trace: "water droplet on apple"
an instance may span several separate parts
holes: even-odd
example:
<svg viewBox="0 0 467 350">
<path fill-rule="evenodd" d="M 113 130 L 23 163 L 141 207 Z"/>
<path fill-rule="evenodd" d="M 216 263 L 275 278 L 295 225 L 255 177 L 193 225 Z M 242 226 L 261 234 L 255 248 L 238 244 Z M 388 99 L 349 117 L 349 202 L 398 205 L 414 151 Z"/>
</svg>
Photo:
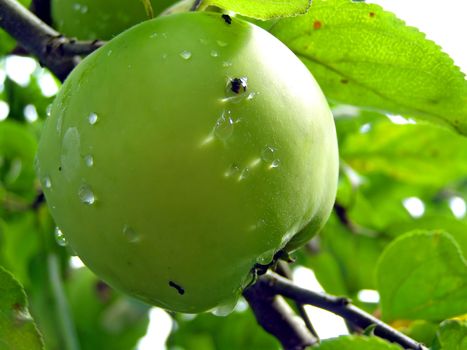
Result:
<svg viewBox="0 0 467 350">
<path fill-rule="evenodd" d="M 78 130 L 75 126 L 67 129 L 64 135 L 62 145 L 62 152 L 60 156 L 60 167 L 63 174 L 67 180 L 70 180 L 77 176 L 78 171 L 81 160 L 80 147 L 80 135 Z"/>
<path fill-rule="evenodd" d="M 216 316 L 223 317 L 225 317 L 231 314 L 234 310 L 236 306 L 238 301 L 238 300 L 237 296 L 235 298 L 224 303 L 223 303 L 211 310 L 211 313 Z"/>
<path fill-rule="evenodd" d="M 238 164 L 234 163 L 227 169 L 227 170 L 224 174 L 225 177 L 229 177 L 234 176 L 240 172 L 240 168 Z"/>
<path fill-rule="evenodd" d="M 45 188 L 49 189 L 53 186 L 52 185 L 50 177 L 46 176 L 43 181 L 44 186 Z"/>
<path fill-rule="evenodd" d="M 92 167 L 94 164 L 94 160 L 92 155 L 87 155 L 84 157 L 84 161 L 87 167 Z"/>
<path fill-rule="evenodd" d="M 206 39 L 202 38 L 199 39 L 199 40 L 201 44 L 206 45 L 208 44 L 208 41 Z"/>
<path fill-rule="evenodd" d="M 216 43 L 221 47 L 226 47 L 228 44 L 225 42 L 221 40 L 217 40 Z"/>
<path fill-rule="evenodd" d="M 94 194 L 89 185 L 85 184 L 83 184 L 79 189 L 78 194 L 80 199 L 82 203 L 89 205 L 93 205 L 95 203 L 96 199 Z"/>
<path fill-rule="evenodd" d="M 272 262 L 275 252 L 275 250 L 273 249 L 265 252 L 258 256 L 256 260 L 258 264 L 262 265 L 266 265 Z"/>
<path fill-rule="evenodd" d="M 250 173 L 250 169 L 247 167 L 245 167 L 241 172 L 239 176 L 238 181 L 240 181 L 244 180 L 249 177 Z"/>
<path fill-rule="evenodd" d="M 266 146 L 263 150 L 261 154 L 261 159 L 266 162 L 269 163 L 270 163 L 275 160 L 276 150 L 277 149 L 271 146 Z"/>
<path fill-rule="evenodd" d="M 231 111 L 227 111 L 229 110 L 223 112 L 222 116 L 217 120 L 215 125 L 214 128 L 214 134 L 217 138 L 222 140 L 226 140 L 232 136 L 234 129 L 234 122 L 231 116 Z"/>
<path fill-rule="evenodd" d="M 272 161 L 269 167 L 271 169 L 278 168 L 280 165 L 280 159 L 276 159 Z"/>
<path fill-rule="evenodd" d="M 159 33 L 155 32 L 153 33 L 148 37 L 153 38 L 155 38 L 159 35 L 157 34 Z"/>
<path fill-rule="evenodd" d="M 63 247 L 67 245 L 67 242 L 65 236 L 62 231 L 61 231 L 59 227 L 56 227 L 54 233 L 55 239 L 58 245 L 62 246 Z"/>
<path fill-rule="evenodd" d="M 110 56 L 112 54 L 112 50 L 108 50 L 107 55 L 108 56 Z"/>
<path fill-rule="evenodd" d="M 131 227 L 128 225 L 124 225 L 123 230 L 123 234 L 127 240 L 131 243 L 135 243 L 140 241 L 140 237 L 138 233 Z"/>
<path fill-rule="evenodd" d="M 186 60 L 190 59 L 192 57 L 192 53 L 188 51 L 185 50 L 180 53 L 180 57 L 181 57 Z"/>
<path fill-rule="evenodd" d="M 63 114 L 61 113 L 60 112 L 57 118 L 56 129 L 58 134 L 60 135 L 62 130 L 63 118 Z"/>
<path fill-rule="evenodd" d="M 222 65 L 224 66 L 222 67 L 231 67 L 232 66 L 232 62 L 228 61 L 224 61 Z"/>
<path fill-rule="evenodd" d="M 210 54 L 212 57 L 218 57 L 219 55 L 219 54 L 216 50 L 212 50 Z"/>
<path fill-rule="evenodd" d="M 49 117 L 50 117 L 52 108 L 52 104 L 49 104 L 46 109 L 46 116 Z"/>
<path fill-rule="evenodd" d="M 88 119 L 89 124 L 92 125 L 96 124 L 98 120 L 98 115 L 95 113 L 93 112 L 89 114 Z"/>
</svg>

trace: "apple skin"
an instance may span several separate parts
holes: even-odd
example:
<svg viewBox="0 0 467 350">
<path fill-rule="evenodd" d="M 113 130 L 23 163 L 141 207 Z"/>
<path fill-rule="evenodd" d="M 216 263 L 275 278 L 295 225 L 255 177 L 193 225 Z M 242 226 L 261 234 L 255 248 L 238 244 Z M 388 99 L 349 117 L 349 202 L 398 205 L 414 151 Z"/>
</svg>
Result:
<svg viewBox="0 0 467 350">
<path fill-rule="evenodd" d="M 326 100 L 312 75 L 296 56 L 276 38 L 255 25 L 233 18 L 230 25 L 218 14 L 202 12 L 176 14 L 141 23 L 120 35 L 82 61 L 65 82 L 54 103 L 39 144 L 37 169 L 51 213 L 72 247 L 88 267 L 114 287 L 154 305 L 178 312 L 198 313 L 231 303 L 252 280 L 252 269 L 255 264 L 269 264 L 278 250 L 295 248 L 318 231 L 328 218 L 335 198 L 338 172 L 338 152 L 334 122 Z"/>
<path fill-rule="evenodd" d="M 138 23 L 148 19 L 148 18 L 141 0 L 51 0 L 51 11 L 54 27 L 61 33 L 67 36 L 74 37 L 83 40 L 93 40 L 95 39 L 108 40 L 132 26 Z M 175 0 L 151 0 L 154 16 L 158 15 L 164 10 L 175 2 Z"/>
</svg>

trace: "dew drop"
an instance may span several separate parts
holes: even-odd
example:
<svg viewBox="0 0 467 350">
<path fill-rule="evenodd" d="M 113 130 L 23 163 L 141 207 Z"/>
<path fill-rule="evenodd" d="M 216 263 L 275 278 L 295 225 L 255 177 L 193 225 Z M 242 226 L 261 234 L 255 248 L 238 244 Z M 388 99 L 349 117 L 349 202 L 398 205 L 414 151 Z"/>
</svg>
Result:
<svg viewBox="0 0 467 350">
<path fill-rule="evenodd" d="M 63 121 L 63 114 L 60 113 L 57 118 L 56 129 L 58 134 L 60 135 L 61 133 Z"/>
<path fill-rule="evenodd" d="M 192 57 L 192 53 L 188 51 L 185 50 L 180 53 L 180 57 L 181 57 L 186 60 L 190 59 Z"/>
<path fill-rule="evenodd" d="M 237 175 L 240 171 L 240 168 L 238 164 L 235 163 L 231 165 L 224 174 L 225 177 L 229 177 Z"/>
<path fill-rule="evenodd" d="M 275 250 L 273 249 L 268 251 L 267 251 L 258 256 L 256 260 L 258 264 L 265 265 L 266 265 L 272 262 L 275 252 Z"/>
<path fill-rule="evenodd" d="M 280 159 L 276 159 L 274 160 L 273 160 L 269 167 L 271 169 L 278 168 L 280 165 Z"/>
<path fill-rule="evenodd" d="M 89 114 L 88 119 L 89 124 L 92 125 L 96 124 L 98 120 L 98 115 L 95 113 L 93 112 Z"/>
<path fill-rule="evenodd" d="M 52 185 L 50 177 L 46 176 L 44 179 L 44 187 L 48 189 L 49 189 L 53 186 Z"/>
<path fill-rule="evenodd" d="M 155 32 L 151 34 L 150 37 L 151 38 L 155 38 L 159 35 L 157 34 L 159 33 Z"/>
<path fill-rule="evenodd" d="M 112 54 L 112 50 L 110 50 L 107 52 L 107 56 L 110 56 Z"/>
<path fill-rule="evenodd" d="M 232 66 L 232 62 L 228 61 L 224 61 L 222 65 L 224 66 L 222 67 L 231 67 Z"/>
<path fill-rule="evenodd" d="M 206 45 L 208 44 L 208 41 L 206 39 L 200 38 L 199 40 L 201 44 Z"/>
<path fill-rule="evenodd" d="M 140 237 L 138 233 L 131 227 L 128 225 L 124 225 L 123 229 L 122 231 L 125 238 L 131 243 L 135 243 L 140 241 Z"/>
<path fill-rule="evenodd" d="M 240 181 L 244 180 L 249 177 L 250 173 L 250 169 L 247 167 L 245 168 L 244 168 L 241 172 L 239 176 L 238 181 Z"/>
<path fill-rule="evenodd" d="M 67 242 L 65 236 L 62 231 L 61 231 L 59 227 L 56 227 L 54 233 L 55 239 L 58 245 L 62 246 L 63 247 L 67 245 Z"/>
<path fill-rule="evenodd" d="M 168 56 L 165 52 L 163 55 L 162 53 L 162 57 L 161 55 L 162 59 L 165 59 L 163 60 L 167 59 Z"/>
<path fill-rule="evenodd" d="M 231 116 L 231 111 L 224 111 L 221 117 L 217 120 L 215 125 L 214 128 L 214 135 L 218 138 L 222 140 L 226 140 L 232 136 L 234 129 L 234 122 Z"/>
<path fill-rule="evenodd" d="M 222 317 L 226 317 L 227 316 L 233 312 L 237 304 L 238 300 L 238 298 L 236 298 L 221 304 L 215 308 L 211 310 L 211 313 L 216 316 Z"/>
<path fill-rule="evenodd" d="M 94 160 L 92 155 L 87 155 L 84 157 L 84 161 L 87 167 L 92 167 L 94 164 Z"/>
<path fill-rule="evenodd" d="M 216 50 L 212 50 L 210 54 L 212 57 L 218 57 L 219 55 L 219 54 Z"/>
<path fill-rule="evenodd" d="M 80 199 L 82 203 L 89 205 L 90 205 L 94 204 L 96 199 L 94 194 L 89 185 L 85 184 L 83 184 L 79 189 L 78 194 Z"/>
<path fill-rule="evenodd" d="M 270 163 L 274 161 L 277 149 L 271 146 L 266 146 L 263 150 L 261 154 L 261 159 L 266 162 Z"/>
<path fill-rule="evenodd" d="M 49 104 L 46 109 L 46 116 L 49 117 L 50 117 L 52 108 L 52 104 Z"/>
<path fill-rule="evenodd" d="M 216 43 L 221 47 L 226 47 L 228 44 L 226 42 L 219 40 L 217 40 Z"/>
</svg>

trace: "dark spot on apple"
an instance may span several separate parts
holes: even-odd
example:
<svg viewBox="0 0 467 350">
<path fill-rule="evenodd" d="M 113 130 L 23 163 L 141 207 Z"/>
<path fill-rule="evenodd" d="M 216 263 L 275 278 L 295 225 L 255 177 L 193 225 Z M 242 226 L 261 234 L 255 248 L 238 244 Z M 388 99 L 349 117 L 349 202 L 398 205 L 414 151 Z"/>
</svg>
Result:
<svg viewBox="0 0 467 350">
<path fill-rule="evenodd" d="M 322 27 L 322 23 L 320 21 L 316 20 L 315 22 L 314 20 L 313 27 L 316 31 L 317 30 L 321 28 Z"/>
<path fill-rule="evenodd" d="M 185 292 L 184 288 L 179 285 L 176 283 L 172 281 L 169 281 L 169 286 L 177 290 L 177 292 L 181 295 L 183 295 Z"/>
<path fill-rule="evenodd" d="M 58 168 L 58 171 L 62 171 L 62 167 L 60 165 Z"/>
<path fill-rule="evenodd" d="M 374 12 L 370 12 L 369 15 L 369 16 L 373 18 L 373 16 L 374 18 L 376 14 Z"/>
<path fill-rule="evenodd" d="M 341 82 L 343 84 L 348 84 L 349 82 L 349 80 L 345 79 L 341 79 L 340 83 Z"/>
<path fill-rule="evenodd" d="M 232 23 L 232 19 L 229 15 L 225 14 L 223 14 L 222 17 L 226 23 L 230 25 Z"/>
<path fill-rule="evenodd" d="M 244 92 L 246 92 L 247 88 L 247 78 L 243 77 L 244 78 L 236 78 L 232 79 L 230 83 L 231 85 L 231 89 L 234 93 L 239 94 L 241 89 Z"/>
</svg>

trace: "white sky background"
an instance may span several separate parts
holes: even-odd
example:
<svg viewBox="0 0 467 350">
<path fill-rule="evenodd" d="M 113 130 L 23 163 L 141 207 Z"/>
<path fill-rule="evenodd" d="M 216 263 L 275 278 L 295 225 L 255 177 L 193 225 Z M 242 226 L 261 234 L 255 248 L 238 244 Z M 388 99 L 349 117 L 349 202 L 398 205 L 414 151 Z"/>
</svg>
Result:
<svg viewBox="0 0 467 350">
<path fill-rule="evenodd" d="M 426 34 L 428 39 L 435 41 L 446 53 L 450 55 L 463 72 L 467 74 L 467 0 L 368 0 L 367 2 L 378 4 L 385 9 L 394 13 L 409 25 L 417 28 Z M 310 307 L 309 310 L 311 319 L 322 339 L 345 334 L 346 330 L 342 320 L 325 311 Z M 148 337 L 141 342 L 137 350 L 165 350 L 164 338 L 169 330 L 168 325 L 160 321 L 169 321 L 162 311 L 158 310 L 153 315 Z M 301 267 L 294 275 L 297 283 L 301 286 L 313 289 L 317 291 L 322 290 L 316 280 L 312 271 Z M 372 291 L 363 291 L 362 297 L 377 300 L 378 294 Z M 463 215 L 465 215 L 465 202 L 462 201 L 463 206 Z"/>
</svg>

